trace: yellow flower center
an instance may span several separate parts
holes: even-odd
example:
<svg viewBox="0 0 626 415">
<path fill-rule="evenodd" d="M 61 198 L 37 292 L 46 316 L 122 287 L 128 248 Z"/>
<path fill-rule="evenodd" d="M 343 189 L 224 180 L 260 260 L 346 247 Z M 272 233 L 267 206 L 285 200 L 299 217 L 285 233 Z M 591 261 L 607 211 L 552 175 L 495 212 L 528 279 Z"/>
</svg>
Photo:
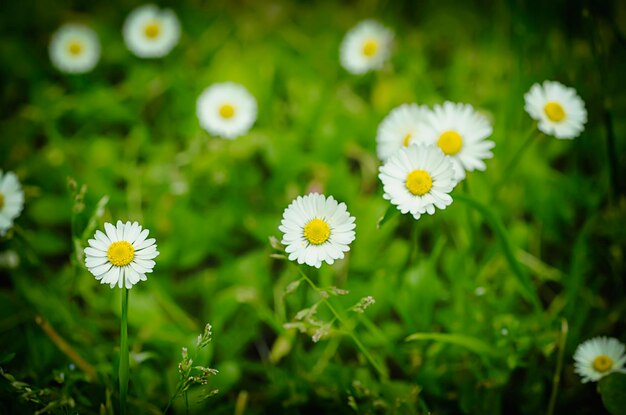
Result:
<svg viewBox="0 0 626 415">
<path fill-rule="evenodd" d="M 322 244 L 328 240 L 330 236 L 330 227 L 327 222 L 319 218 L 315 218 L 310 221 L 305 225 L 304 230 L 304 236 L 311 244 L 318 245 Z"/>
<path fill-rule="evenodd" d="M 121 267 L 128 265 L 133 259 L 135 255 L 134 252 L 134 247 L 129 242 L 125 241 L 118 241 L 112 243 L 109 247 L 107 252 L 107 256 L 109 260 L 112 264 L 116 266 Z"/>
<path fill-rule="evenodd" d="M 432 187 L 432 179 L 431 175 L 427 172 L 423 170 L 413 170 L 407 175 L 406 184 L 407 189 L 414 195 L 418 196 L 422 196 L 427 193 Z"/>
<path fill-rule="evenodd" d="M 0 195 L 0 211 L 4 206 L 4 196 L 1 192 Z"/>
<path fill-rule="evenodd" d="M 462 148 L 463 142 L 461 135 L 457 132 L 453 130 L 449 130 L 442 133 L 439 138 L 437 144 L 446 155 L 454 155 L 458 153 Z"/>
<path fill-rule="evenodd" d="M 145 35 L 150 39 L 154 40 L 155 39 L 160 35 L 161 31 L 161 24 L 156 21 L 152 21 L 145 25 L 144 30 Z"/>
<path fill-rule="evenodd" d="M 377 41 L 372 39 L 367 39 L 363 44 L 363 54 L 367 57 L 373 57 L 376 53 L 378 49 L 378 43 Z"/>
<path fill-rule="evenodd" d="M 404 147 L 408 147 L 409 146 L 412 135 L 411 133 L 407 133 L 403 140 L 403 145 Z"/>
<path fill-rule="evenodd" d="M 82 42 L 75 40 L 71 40 L 68 44 L 67 48 L 69 53 L 74 56 L 77 56 L 83 53 L 83 46 Z"/>
<path fill-rule="evenodd" d="M 613 361 L 609 356 L 605 355 L 599 355 L 594 359 L 593 364 L 593 368 L 597 371 L 603 373 L 609 371 L 613 366 Z"/>
<path fill-rule="evenodd" d="M 561 122 L 565 118 L 566 114 L 564 109 L 560 103 L 554 101 L 550 101 L 544 106 L 544 110 L 547 116 L 551 121 L 556 122 Z"/>
<path fill-rule="evenodd" d="M 229 119 L 233 117 L 235 113 L 235 109 L 232 105 L 228 104 L 223 104 L 219 109 L 219 113 L 222 118 Z"/>
</svg>

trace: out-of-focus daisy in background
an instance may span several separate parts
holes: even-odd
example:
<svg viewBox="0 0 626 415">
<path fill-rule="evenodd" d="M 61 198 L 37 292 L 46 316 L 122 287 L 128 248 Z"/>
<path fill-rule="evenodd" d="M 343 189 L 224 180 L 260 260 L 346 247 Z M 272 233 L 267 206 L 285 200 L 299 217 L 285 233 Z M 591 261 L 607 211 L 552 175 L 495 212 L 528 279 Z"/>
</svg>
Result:
<svg viewBox="0 0 626 415">
<path fill-rule="evenodd" d="M 493 157 L 491 150 L 496 144 L 486 138 L 492 134 L 492 127 L 487 118 L 476 112 L 472 106 L 468 104 L 446 102 L 442 105 L 435 105 L 432 112 L 427 115 L 427 121 L 424 126 L 424 135 L 426 143 L 438 146 L 446 155 L 450 156 L 455 168 L 455 179 L 459 181 L 465 178 L 467 171 L 479 170 L 483 171 L 487 168 L 484 160 Z"/>
<path fill-rule="evenodd" d="M 167 55 L 178 43 L 180 36 L 180 25 L 176 15 L 172 10 L 166 9 L 159 9 L 156 5 L 148 4 L 137 8 L 130 13 L 126 19 L 123 28 L 123 34 L 125 42 L 129 50 L 137 56 L 143 58 L 158 58 Z"/>
<path fill-rule="evenodd" d="M 279 230 L 284 234 L 281 243 L 286 246 L 286 251 L 289 255 L 289 260 L 296 261 L 300 264 L 305 264 L 319 268 L 324 261 L 332 265 L 335 260 L 344 258 L 344 253 L 349 251 L 349 245 L 355 238 L 355 218 L 350 216 L 345 203 L 338 203 L 331 195 L 327 198 L 323 195 L 314 193 L 303 196 L 299 196 L 285 209 Z"/>
<path fill-rule="evenodd" d="M 384 162 L 399 149 L 413 143 L 419 143 L 423 142 L 423 138 L 420 132 L 427 115 L 431 111 L 425 106 L 419 106 L 415 104 L 403 104 L 393 109 L 383 120 L 379 125 L 376 138 L 377 144 L 377 154 L 379 159 Z"/>
<path fill-rule="evenodd" d="M 375 69 L 380 69 L 390 56 L 393 37 L 393 33 L 381 24 L 373 20 L 366 20 L 361 22 L 347 32 L 342 42 L 340 49 L 340 61 L 342 66 L 349 72 L 355 74 L 362 74 Z"/>
<path fill-rule="evenodd" d="M 257 103 L 255 98 L 242 85 L 230 82 L 224 82 L 211 85 L 202 92 L 197 101 L 196 111 L 201 126 L 210 134 L 229 139 L 233 139 L 239 136 L 246 134 L 255 122 L 257 115 Z"/>
<path fill-rule="evenodd" d="M 154 238 L 147 238 L 149 231 L 141 226 L 136 222 L 124 222 L 118 221 L 116 227 L 110 223 L 104 223 L 105 233 L 97 230 L 93 239 L 88 240 L 89 247 L 85 248 L 85 263 L 90 272 L 103 284 L 109 284 L 111 288 L 118 286 L 122 288 L 130 288 L 138 282 L 147 280 L 146 274 L 152 272 L 155 265 L 154 259 L 159 255 Z"/>
<path fill-rule="evenodd" d="M 539 130 L 546 134 L 551 135 L 559 139 L 572 139 L 581 134 L 587 121 L 587 113 L 584 103 L 573 88 L 567 87 L 558 82 L 552 81 L 544 81 L 542 85 L 534 83 L 529 92 L 524 95 L 525 103 L 525 109 L 532 118 L 538 121 L 538 126 Z"/>
<path fill-rule="evenodd" d="M 90 28 L 84 25 L 76 23 L 69 23 L 62 26 L 52 35 L 49 46 L 49 53 L 52 64 L 61 72 L 72 73 L 85 73 L 90 71 L 95 67 L 99 60 L 100 56 L 100 44 L 97 34 Z"/>
<path fill-rule="evenodd" d="M 24 195 L 17 177 L 13 172 L 8 172 L 4 173 L 0 169 L 0 236 L 4 236 L 9 229 L 13 226 L 14 219 L 19 216 L 23 208 L 24 202 Z"/>
<path fill-rule="evenodd" d="M 586 341 L 578 346 L 574 354 L 575 366 L 575 370 L 582 378 L 583 383 L 593 381 L 597 381 L 613 372 L 619 372 L 626 373 L 624 366 L 626 362 L 625 345 L 614 338 L 602 337 L 597 337 Z"/>
<path fill-rule="evenodd" d="M 397 207 L 403 214 L 410 213 L 418 220 L 423 213 L 434 214 L 435 208 L 444 209 L 453 202 L 450 194 L 456 183 L 454 179 L 455 172 L 451 158 L 445 155 L 441 149 L 433 145 L 414 144 L 399 149 L 380 169 L 379 177 L 383 184 L 384 193 L 383 197 Z"/>
</svg>

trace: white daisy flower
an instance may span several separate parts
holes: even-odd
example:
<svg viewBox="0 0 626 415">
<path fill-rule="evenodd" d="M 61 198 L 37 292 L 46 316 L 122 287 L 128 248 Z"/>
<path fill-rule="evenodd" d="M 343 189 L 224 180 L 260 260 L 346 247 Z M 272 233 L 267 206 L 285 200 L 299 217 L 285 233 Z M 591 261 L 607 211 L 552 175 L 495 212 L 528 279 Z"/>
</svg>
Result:
<svg viewBox="0 0 626 415">
<path fill-rule="evenodd" d="M 315 192 L 304 196 L 299 196 L 285 209 L 279 230 L 284 233 L 281 243 L 286 245 L 286 251 L 289 255 L 289 260 L 296 261 L 300 264 L 305 263 L 310 266 L 320 268 L 323 261 L 332 265 L 335 260 L 344 258 L 344 252 L 349 252 L 349 245 L 355 238 L 355 218 L 350 216 L 345 203 L 338 203 L 332 196 L 326 197 Z"/>
<path fill-rule="evenodd" d="M 452 198 L 449 194 L 456 184 L 454 177 L 455 173 L 451 158 L 445 155 L 440 148 L 433 145 L 413 144 L 407 147 L 402 147 L 380 167 L 379 177 L 383 184 L 384 193 L 383 197 L 397 207 L 403 214 L 410 213 L 418 220 L 423 213 L 434 214 L 435 208 L 444 209 L 452 203 Z"/>
<path fill-rule="evenodd" d="M 551 81 L 544 81 L 543 85 L 535 84 L 531 87 L 530 91 L 524 95 L 525 103 L 525 109 L 532 118 L 538 121 L 538 126 L 539 130 L 546 134 L 552 135 L 559 139 L 572 139 L 578 136 L 584 130 L 584 126 L 587 120 L 587 114 L 584 103 L 573 88 L 567 87 L 557 82 Z"/>
<path fill-rule="evenodd" d="M 52 35 L 49 47 L 49 53 L 52 64 L 60 71 L 68 73 L 85 73 L 91 71 L 96 65 L 100 57 L 100 45 L 98 37 L 95 31 L 85 25 L 74 23 L 69 23 L 62 26 Z"/>
<path fill-rule="evenodd" d="M 380 69 L 390 56 L 393 33 L 381 24 L 373 20 L 365 20 L 356 25 L 355 27 L 348 31 L 343 40 L 340 49 L 340 57 L 341 65 L 349 72 L 355 74 L 362 74 L 374 69 Z"/>
<path fill-rule="evenodd" d="M 138 282 L 147 280 L 146 273 L 151 273 L 155 264 L 154 260 L 159 254 L 154 238 L 147 239 L 149 231 L 141 226 L 136 222 L 129 222 L 123 223 L 119 220 L 116 227 L 109 223 L 104 223 L 105 233 L 97 230 L 93 239 L 88 240 L 90 246 L 85 249 L 85 263 L 90 272 L 103 284 L 109 284 L 111 288 L 116 286 L 130 288 Z"/>
<path fill-rule="evenodd" d="M 430 111 L 427 106 L 419 106 L 415 104 L 404 104 L 393 109 L 383 120 L 379 125 L 376 138 L 377 144 L 377 153 L 380 160 L 384 162 L 399 149 L 413 143 L 421 143 L 423 138 L 420 133 L 422 129 L 422 125 L 427 115 Z"/>
<path fill-rule="evenodd" d="M 601 337 L 597 337 L 586 341 L 578 346 L 574 354 L 575 366 L 575 370 L 582 378 L 582 382 L 597 381 L 603 377 L 611 373 L 616 372 L 626 373 L 624 366 L 626 362 L 625 346 L 615 338 Z"/>
<path fill-rule="evenodd" d="M 12 172 L 3 173 L 0 169 L 0 236 L 4 236 L 7 230 L 13 226 L 14 219 L 18 217 L 23 209 L 24 201 L 24 194 L 16 175 Z"/>
<path fill-rule="evenodd" d="M 489 121 L 483 116 L 476 112 L 472 106 L 468 104 L 446 102 L 442 105 L 435 105 L 432 112 L 428 114 L 424 129 L 425 143 L 437 145 L 446 155 L 450 156 L 454 165 L 456 175 L 455 180 L 459 181 L 465 178 L 466 171 L 485 170 L 486 166 L 483 160 L 493 157 L 491 150 L 496 143 L 485 139 L 492 134 L 492 127 Z"/>
<path fill-rule="evenodd" d="M 158 58 L 167 55 L 178 43 L 180 36 L 180 25 L 176 15 L 172 10 L 166 9 L 159 9 L 156 5 L 148 4 L 137 8 L 130 13 L 124 22 L 123 31 L 124 40 L 128 49 L 137 56 L 141 58 Z"/>
<path fill-rule="evenodd" d="M 256 120 L 257 114 L 257 103 L 255 98 L 242 85 L 230 82 L 212 84 L 202 92 L 197 101 L 196 111 L 201 127 L 211 134 L 229 139 L 233 139 L 239 136 L 246 134 Z"/>
</svg>

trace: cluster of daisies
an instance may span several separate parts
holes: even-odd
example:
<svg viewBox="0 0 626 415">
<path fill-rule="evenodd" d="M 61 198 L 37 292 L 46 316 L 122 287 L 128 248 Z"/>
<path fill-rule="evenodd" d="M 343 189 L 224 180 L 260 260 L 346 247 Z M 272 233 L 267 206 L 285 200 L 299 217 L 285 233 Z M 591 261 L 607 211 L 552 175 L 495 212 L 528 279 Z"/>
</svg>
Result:
<svg viewBox="0 0 626 415">
<path fill-rule="evenodd" d="M 254 123 L 257 115 L 257 102 L 244 86 L 231 82 L 215 83 L 206 88 L 200 95 L 197 101 L 197 114 L 201 127 L 210 134 L 227 139 L 233 139 L 247 133 Z M 176 15 L 172 10 L 159 8 L 151 3 L 137 8 L 128 15 L 122 29 L 123 39 L 128 49 L 138 57 L 146 59 L 165 57 L 178 43 L 181 32 L 180 24 Z M 94 69 L 100 59 L 101 49 L 97 33 L 88 26 L 77 23 L 67 23 L 62 26 L 52 35 L 49 47 L 49 53 L 52 64 L 60 71 L 72 74 L 86 73 Z"/>
<path fill-rule="evenodd" d="M 450 193 L 458 182 L 466 177 L 466 172 L 487 169 L 484 160 L 494 156 L 490 150 L 496 145 L 487 139 L 492 133 L 492 127 L 487 118 L 479 113 L 469 104 L 446 102 L 442 105 L 435 105 L 433 109 L 415 104 L 404 104 L 392 110 L 379 125 L 377 135 L 377 153 L 382 163 L 379 176 L 383 184 L 384 196 L 404 214 L 409 213 L 417 220 L 423 213 L 434 214 L 435 208 L 444 209 L 453 202 Z"/>
<path fill-rule="evenodd" d="M 384 189 L 383 197 L 404 214 L 411 214 L 416 220 L 426 213 L 432 216 L 436 209 L 444 209 L 452 203 L 451 191 L 470 172 L 487 170 L 485 161 L 493 156 L 494 141 L 487 140 L 493 131 L 490 121 L 470 104 L 445 102 L 432 108 L 414 103 L 401 105 L 391 111 L 379 124 L 376 136 L 377 155 L 382 164 L 378 173 Z M 318 268 L 325 262 L 331 265 L 345 256 L 355 238 L 355 217 L 351 216 L 345 203 L 339 202 L 332 196 L 313 193 L 295 198 L 285 210 L 279 228 L 283 235 L 282 242 L 290 260 Z M 148 238 L 149 231 L 136 223 L 118 221 L 116 225 L 104 223 L 105 232 L 98 230 L 85 249 L 85 265 L 98 281 L 111 287 L 130 288 L 152 272 L 158 253 L 155 238 Z M 230 82 L 212 84 L 202 92 L 197 100 L 196 111 L 201 127 L 213 135 L 231 140 L 247 133 L 257 118 L 257 102 L 244 86 Z M 535 84 L 525 96 L 525 109 L 536 122 L 540 131 L 560 139 L 573 139 L 583 131 L 587 118 L 584 103 L 574 90 L 556 82 L 547 81 L 542 84 Z M 128 49 L 140 58 L 158 58 L 166 55 L 177 45 L 180 35 L 180 25 L 175 13 L 147 4 L 131 12 L 124 23 L 123 36 Z M 391 56 L 393 33 L 378 22 L 366 19 L 347 33 L 340 47 L 340 63 L 349 73 L 359 74 L 382 68 Z M 69 73 L 84 73 L 93 69 L 100 58 L 100 46 L 97 34 L 85 25 L 65 24 L 53 36 L 49 48 L 51 61 L 59 70 Z M 626 357 L 625 346 L 615 338 L 593 338 L 580 345 L 574 356 L 576 370 L 585 382 L 598 380 L 609 373 L 625 371 Z M 0 171 L 0 235 L 4 235 L 23 208 L 24 196 L 15 173 Z"/>
<path fill-rule="evenodd" d="M 383 186 L 383 197 L 404 214 L 410 213 L 417 221 L 425 213 L 432 215 L 438 209 L 444 209 L 454 201 L 450 194 L 456 185 L 465 178 L 468 172 L 487 170 L 485 161 L 493 156 L 494 141 L 487 140 L 493 131 L 490 121 L 469 104 L 446 102 L 431 109 L 424 105 L 404 104 L 392 110 L 380 123 L 376 134 L 377 154 L 382 164 L 379 170 L 379 177 Z M 354 218 L 347 214 L 334 217 L 337 203 L 332 197 L 327 199 L 322 195 L 313 194 L 299 197 L 286 208 L 280 230 L 285 234 L 282 243 L 286 245 L 289 259 L 319 268 L 324 261 L 331 264 L 349 250 L 348 244 L 354 240 Z M 527 112 L 538 121 L 538 128 L 543 132 L 554 135 L 558 138 L 573 138 L 582 132 L 586 118 L 586 111 L 583 103 L 574 90 L 555 82 L 546 81 L 543 85 L 535 84 L 525 96 Z M 356 48 L 353 44 L 355 35 L 348 34 L 341 49 L 344 54 L 347 41 L 365 57 L 368 43 L 374 40 L 365 36 L 359 37 L 362 47 Z M 383 31 L 385 41 L 390 35 Z M 341 211 L 345 212 L 345 205 L 341 203 Z M 355 31 L 362 33 L 358 25 Z"/>
<path fill-rule="evenodd" d="M 465 178 L 468 172 L 486 170 L 486 160 L 493 157 L 494 142 L 487 139 L 494 132 L 489 119 L 467 103 L 445 102 L 432 108 L 414 103 L 400 105 L 392 110 L 379 124 L 376 136 L 377 154 L 382 164 L 379 170 L 379 177 L 383 186 L 383 197 L 404 214 L 411 214 L 416 220 L 426 213 L 432 216 L 437 209 L 444 209 L 454 201 L 450 194 L 457 184 Z M 334 198 L 316 194 L 297 197 L 285 210 L 280 228 L 284 235 L 283 240 L 290 260 L 319 268 L 324 261 L 330 264 L 344 256 L 354 238 L 354 218 L 348 214 L 343 203 L 338 205 Z M 525 109 L 537 123 L 540 131 L 562 139 L 573 139 L 583 131 L 587 116 L 584 103 L 574 90 L 556 82 L 547 81 L 542 84 L 535 84 L 525 96 Z M 381 68 L 390 56 L 393 36 L 390 30 L 373 20 L 365 20 L 347 33 L 340 48 L 340 62 L 348 72 L 358 74 Z M 340 206 L 341 215 L 334 216 Z"/>
<path fill-rule="evenodd" d="M 132 11 L 125 20 L 122 31 L 125 44 L 129 50 L 137 56 L 143 58 L 158 58 L 167 55 L 178 43 L 180 36 L 180 26 L 177 18 L 173 11 L 160 9 L 153 5 L 144 5 Z M 62 72 L 71 73 L 85 73 L 91 71 L 97 64 L 100 58 L 101 50 L 99 39 L 97 33 L 87 25 L 76 23 L 67 23 L 62 26 L 52 35 L 49 47 L 49 54 L 53 65 Z"/>
</svg>

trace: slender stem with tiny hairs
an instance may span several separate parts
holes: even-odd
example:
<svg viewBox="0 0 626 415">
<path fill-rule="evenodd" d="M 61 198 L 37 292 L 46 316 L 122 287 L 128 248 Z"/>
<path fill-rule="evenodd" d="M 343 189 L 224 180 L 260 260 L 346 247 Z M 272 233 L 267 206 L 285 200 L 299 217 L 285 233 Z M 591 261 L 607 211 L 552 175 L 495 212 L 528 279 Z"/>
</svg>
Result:
<svg viewBox="0 0 626 415">
<path fill-rule="evenodd" d="M 512 175 L 519 162 L 526 151 L 530 146 L 534 139 L 542 134 L 537 128 L 537 124 L 536 121 L 525 135 L 522 143 L 513 156 L 504 168 L 504 174 L 499 182 L 494 186 L 492 194 L 492 201 L 496 198 L 500 189 Z"/>
<path fill-rule="evenodd" d="M 386 371 L 373 357 L 361 342 L 354 334 L 337 311 L 327 299 L 324 296 L 322 299 L 334 316 L 336 320 L 340 322 L 345 327 L 348 329 L 348 334 L 355 343 L 357 347 L 378 373 L 381 379 L 385 380 L 389 377 Z M 298 266 L 298 269 L 303 278 L 315 291 L 319 292 L 320 290 L 307 276 Z"/>
<path fill-rule="evenodd" d="M 564 317 L 561 321 L 561 330 L 558 342 L 558 350 L 557 363 L 553 377 L 552 389 L 547 412 L 547 415 L 553 415 L 556 403 L 556 401 L 563 363 L 564 353 L 565 347 L 568 331 L 568 325 L 567 321 Z"/>
<path fill-rule="evenodd" d="M 125 287 L 122 296 L 122 305 L 121 328 L 120 353 L 119 368 L 119 380 L 120 402 L 120 414 L 125 415 L 127 412 L 127 398 L 129 375 L 129 358 L 128 335 L 128 326 L 127 322 L 128 308 L 128 302 L 129 290 Z"/>
</svg>

